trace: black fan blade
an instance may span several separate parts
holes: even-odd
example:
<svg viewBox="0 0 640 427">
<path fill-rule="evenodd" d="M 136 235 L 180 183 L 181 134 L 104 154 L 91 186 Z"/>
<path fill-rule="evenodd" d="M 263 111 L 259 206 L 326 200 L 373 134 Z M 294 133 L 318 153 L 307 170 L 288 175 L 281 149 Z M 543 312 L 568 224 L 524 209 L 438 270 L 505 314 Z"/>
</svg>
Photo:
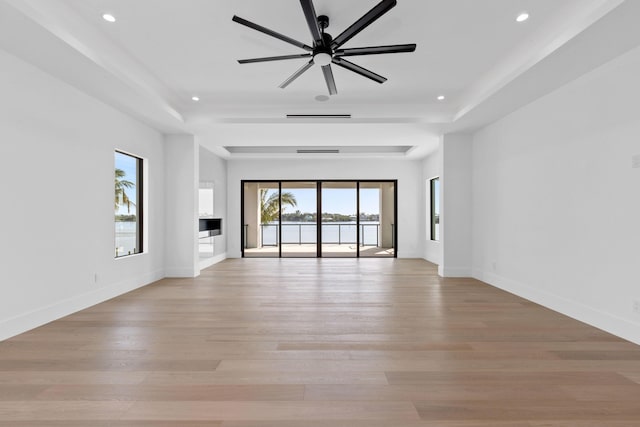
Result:
<svg viewBox="0 0 640 427">
<path fill-rule="evenodd" d="M 312 52 L 313 48 L 303 43 L 286 36 L 264 27 L 246 20 L 234 15 L 232 19 L 235 22 L 278 39 L 291 44 L 298 47 Z"/>
<path fill-rule="evenodd" d="M 330 65 L 326 65 L 321 67 L 325 78 L 330 95 L 336 95 L 337 93 L 337 89 L 332 71 L 332 70 Z"/>
<path fill-rule="evenodd" d="M 258 58 L 246 59 L 238 60 L 239 64 L 254 63 L 284 60 L 295 59 L 307 57 L 311 57 L 313 55 L 310 53 L 306 53 L 304 54 L 287 55 L 281 56 L 266 57 Z"/>
<path fill-rule="evenodd" d="M 399 53 L 410 52 L 414 52 L 416 48 L 416 44 L 404 44 L 402 45 L 398 45 L 380 46 L 370 47 L 350 48 L 337 50 L 334 54 L 334 56 L 344 57 L 345 56 L 371 55 L 378 54 Z"/>
<path fill-rule="evenodd" d="M 312 58 L 311 60 L 299 69 L 291 76 L 280 85 L 279 87 L 284 89 L 301 75 L 314 65 L 314 62 Z"/>
<path fill-rule="evenodd" d="M 311 33 L 316 46 L 323 46 L 324 44 L 323 38 L 319 27 L 318 20 L 312 0 L 300 0 L 301 5 Z"/>
<path fill-rule="evenodd" d="M 353 63 L 342 58 L 338 57 L 334 57 L 332 62 L 335 64 L 354 72 L 375 81 L 379 83 L 383 83 L 388 79 Z"/>
<path fill-rule="evenodd" d="M 364 29 L 391 9 L 396 6 L 398 0 L 383 0 L 377 5 L 354 23 L 342 33 L 334 39 L 331 45 L 331 49 L 336 49 L 345 43 Z"/>
</svg>

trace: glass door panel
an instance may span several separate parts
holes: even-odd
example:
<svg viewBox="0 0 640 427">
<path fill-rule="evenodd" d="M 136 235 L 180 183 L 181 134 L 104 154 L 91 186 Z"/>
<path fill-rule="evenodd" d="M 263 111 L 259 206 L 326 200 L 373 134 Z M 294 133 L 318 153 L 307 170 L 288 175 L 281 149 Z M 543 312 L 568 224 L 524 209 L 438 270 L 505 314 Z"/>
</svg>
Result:
<svg viewBox="0 0 640 427">
<path fill-rule="evenodd" d="M 323 257 L 356 257 L 358 252 L 357 241 L 357 182 L 328 182 L 322 182 L 321 203 L 321 229 L 322 239 L 321 252 Z"/>
<path fill-rule="evenodd" d="M 282 252 L 282 257 L 317 257 L 317 184 L 314 180 L 309 182 L 282 182 L 281 188 L 282 192 L 282 238 L 281 242 Z"/>
<path fill-rule="evenodd" d="M 359 229 L 360 257 L 395 257 L 395 187 L 394 182 L 359 182 L 360 193 L 359 202 L 360 222 Z"/>
<path fill-rule="evenodd" d="M 280 211 L 279 182 L 245 182 L 243 190 L 244 196 L 243 202 L 244 206 L 243 217 L 244 221 L 243 228 L 244 257 L 280 257 L 280 241 L 279 218 Z"/>
</svg>

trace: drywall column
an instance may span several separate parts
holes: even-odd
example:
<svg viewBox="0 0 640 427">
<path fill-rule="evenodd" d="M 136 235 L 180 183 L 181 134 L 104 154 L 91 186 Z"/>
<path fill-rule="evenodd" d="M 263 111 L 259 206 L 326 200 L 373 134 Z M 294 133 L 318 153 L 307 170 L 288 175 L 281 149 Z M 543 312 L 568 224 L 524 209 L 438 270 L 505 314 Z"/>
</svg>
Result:
<svg viewBox="0 0 640 427">
<path fill-rule="evenodd" d="M 259 221 L 258 192 L 258 183 L 245 183 L 244 192 L 244 222 L 243 226 L 246 234 L 246 248 L 256 248 L 261 247 L 261 243 L 259 240 L 259 230 L 260 226 Z"/>
<path fill-rule="evenodd" d="M 181 135 L 167 135 L 164 140 L 165 150 L 166 191 L 165 200 L 166 221 L 165 228 L 165 263 L 166 269 L 165 273 L 167 277 L 195 277 L 199 275 L 198 230 L 198 199 L 199 177 L 199 147 L 195 140 L 193 135 L 179 134 Z"/>
<path fill-rule="evenodd" d="M 440 265 L 442 261 L 442 246 L 441 241 L 432 240 L 431 231 L 431 180 L 442 175 L 442 138 L 438 145 L 438 149 L 427 157 L 423 163 L 423 184 L 424 182 L 423 193 L 424 197 L 423 202 L 425 230 L 424 237 L 424 259 L 435 264 Z M 442 205 L 440 199 L 440 207 Z"/>
<path fill-rule="evenodd" d="M 441 176 L 441 225 L 442 261 L 439 267 L 439 274 L 444 277 L 472 277 L 472 247 L 471 243 L 472 205 L 471 183 L 472 169 L 472 136 L 465 134 L 448 134 L 443 136 L 442 146 L 443 162 L 443 170 Z"/>
<path fill-rule="evenodd" d="M 381 200 L 380 207 L 380 247 L 385 248 L 389 248 L 394 247 L 393 236 L 393 223 L 395 223 L 394 212 L 394 183 L 380 183 L 380 196 Z"/>
</svg>

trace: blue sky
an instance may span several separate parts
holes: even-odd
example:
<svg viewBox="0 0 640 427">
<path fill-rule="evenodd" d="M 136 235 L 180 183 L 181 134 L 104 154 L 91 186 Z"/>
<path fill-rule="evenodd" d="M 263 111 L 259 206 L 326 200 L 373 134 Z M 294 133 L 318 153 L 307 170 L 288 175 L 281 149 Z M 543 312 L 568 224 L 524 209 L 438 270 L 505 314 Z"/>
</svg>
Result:
<svg viewBox="0 0 640 427">
<path fill-rule="evenodd" d="M 355 215 L 356 211 L 356 189 L 337 189 L 332 188 L 323 190 L 322 211 L 326 213 L 335 213 L 349 215 Z M 288 189 L 284 188 L 282 192 L 289 192 L 293 193 L 297 201 L 297 207 L 293 208 L 289 206 L 285 206 L 284 213 L 291 213 L 299 210 L 303 213 L 312 213 L 316 212 L 316 189 Z M 379 213 L 379 189 L 360 189 L 360 213 L 374 214 Z"/>
<path fill-rule="evenodd" d="M 115 154 L 115 169 L 122 169 L 125 173 L 124 180 L 130 181 L 136 184 L 136 168 L 137 159 L 133 157 L 117 152 Z M 135 206 L 131 205 L 129 210 L 126 205 L 120 207 L 116 212 L 116 214 L 135 214 L 136 210 Z M 137 194 L 137 187 L 124 189 L 130 200 L 135 201 Z"/>
</svg>

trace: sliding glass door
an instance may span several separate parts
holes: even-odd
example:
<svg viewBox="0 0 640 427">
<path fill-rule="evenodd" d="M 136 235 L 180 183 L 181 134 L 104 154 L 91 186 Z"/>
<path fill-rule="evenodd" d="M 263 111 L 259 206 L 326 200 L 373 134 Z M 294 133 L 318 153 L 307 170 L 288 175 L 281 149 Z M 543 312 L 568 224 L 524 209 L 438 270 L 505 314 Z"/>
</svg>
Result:
<svg viewBox="0 0 640 427">
<path fill-rule="evenodd" d="M 243 256 L 248 257 L 280 257 L 280 182 L 243 182 L 243 189 Z"/>
<path fill-rule="evenodd" d="M 393 257 L 395 253 L 395 218 L 396 214 L 395 191 L 395 184 L 391 182 L 368 182 L 360 182 L 359 212 L 360 252 L 360 257 Z"/>
<path fill-rule="evenodd" d="M 282 195 L 281 250 L 282 257 L 317 257 L 317 182 L 313 181 L 306 182 L 281 182 Z"/>
<path fill-rule="evenodd" d="M 357 233 L 357 221 L 358 203 L 357 182 L 321 182 L 321 189 L 321 254 L 325 257 L 357 257 L 358 248 Z"/>
<path fill-rule="evenodd" d="M 244 257 L 397 257 L 397 181 L 322 181 L 243 181 L 242 186 L 242 243 Z"/>
</svg>

